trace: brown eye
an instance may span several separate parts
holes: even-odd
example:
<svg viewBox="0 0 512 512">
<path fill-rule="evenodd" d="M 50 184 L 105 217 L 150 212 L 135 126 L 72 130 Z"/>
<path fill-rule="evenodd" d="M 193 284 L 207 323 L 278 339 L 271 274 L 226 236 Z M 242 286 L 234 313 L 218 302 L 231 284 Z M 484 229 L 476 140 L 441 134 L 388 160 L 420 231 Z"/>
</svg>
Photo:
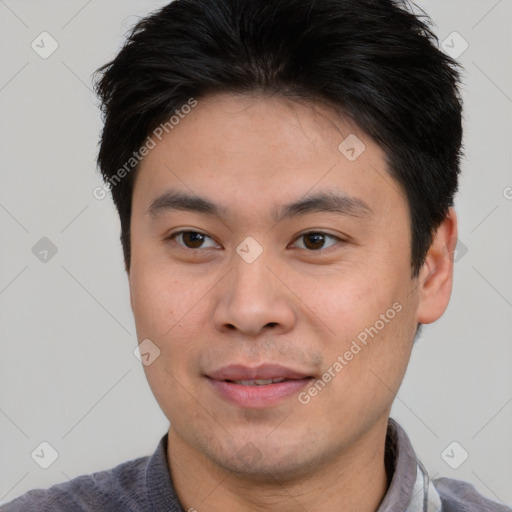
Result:
<svg viewBox="0 0 512 512">
<path fill-rule="evenodd" d="M 325 249 L 326 239 L 330 239 L 336 241 L 327 247 L 334 245 L 337 241 L 341 241 L 338 237 L 326 233 L 320 232 L 310 232 L 300 235 L 296 240 L 304 240 L 304 247 L 299 248 L 305 248 L 309 250 L 313 251 L 321 249 Z"/>
<path fill-rule="evenodd" d="M 201 248 L 206 239 L 212 239 L 205 234 L 199 232 L 191 231 L 181 231 L 176 233 L 169 237 L 169 240 L 178 239 L 177 243 L 189 249 L 197 249 Z M 214 247 L 215 243 L 213 246 L 209 246 L 203 247 L 205 248 Z M 179 241 L 181 238 L 181 242 Z"/>
<path fill-rule="evenodd" d="M 182 239 L 185 245 L 190 248 L 199 248 L 202 244 L 204 240 L 204 235 L 201 234 L 196 232 L 185 232 L 183 233 L 182 234 Z"/>
</svg>

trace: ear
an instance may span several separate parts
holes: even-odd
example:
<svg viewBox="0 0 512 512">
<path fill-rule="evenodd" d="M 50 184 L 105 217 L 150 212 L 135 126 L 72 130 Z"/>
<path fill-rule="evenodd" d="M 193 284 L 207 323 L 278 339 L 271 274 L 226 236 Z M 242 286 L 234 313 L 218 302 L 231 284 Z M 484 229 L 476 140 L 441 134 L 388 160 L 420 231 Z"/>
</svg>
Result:
<svg viewBox="0 0 512 512">
<path fill-rule="evenodd" d="M 423 324 L 429 324 L 440 318 L 447 308 L 451 294 L 453 279 L 453 258 L 457 241 L 457 217 L 455 211 L 451 206 L 446 217 L 437 229 L 423 265 L 419 274 L 419 302 L 417 312 L 417 322 Z"/>
</svg>

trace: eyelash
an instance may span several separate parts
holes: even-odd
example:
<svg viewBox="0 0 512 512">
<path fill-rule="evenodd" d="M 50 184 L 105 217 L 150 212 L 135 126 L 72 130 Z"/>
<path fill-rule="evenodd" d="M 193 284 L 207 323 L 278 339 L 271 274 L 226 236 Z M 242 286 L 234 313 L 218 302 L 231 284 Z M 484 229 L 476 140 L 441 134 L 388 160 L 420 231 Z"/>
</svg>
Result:
<svg viewBox="0 0 512 512">
<path fill-rule="evenodd" d="M 339 237 L 325 232 L 312 230 L 314 231 L 305 232 L 297 236 L 294 240 L 297 240 L 308 235 L 314 234 L 318 235 L 322 235 L 327 238 L 335 240 L 339 243 L 340 242 L 346 242 Z M 166 238 L 165 237 L 165 241 L 174 241 L 174 239 L 180 235 L 187 233 L 199 234 L 204 236 L 213 240 L 213 239 L 206 234 L 198 231 L 190 230 L 183 230 L 172 234 Z M 335 247 L 335 245 L 326 248 L 312 249 L 300 249 L 313 253 L 320 252 L 324 252 L 333 247 Z M 178 244 L 182 248 L 186 250 L 197 251 L 203 248 L 189 248 L 184 245 Z M 210 247 L 205 249 L 212 249 Z"/>
</svg>

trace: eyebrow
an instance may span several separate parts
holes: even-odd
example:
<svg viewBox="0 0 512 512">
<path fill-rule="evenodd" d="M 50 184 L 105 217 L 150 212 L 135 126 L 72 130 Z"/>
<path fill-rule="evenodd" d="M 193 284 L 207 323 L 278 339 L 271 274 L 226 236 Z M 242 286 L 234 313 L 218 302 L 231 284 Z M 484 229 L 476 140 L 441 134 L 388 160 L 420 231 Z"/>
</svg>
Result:
<svg viewBox="0 0 512 512">
<path fill-rule="evenodd" d="M 368 217 L 374 212 L 365 201 L 356 197 L 351 197 L 334 191 L 324 191 L 301 198 L 293 202 L 283 205 L 271 216 L 276 223 L 287 219 L 312 213 L 325 212 L 356 217 Z M 146 211 L 154 219 L 163 213 L 174 210 L 179 211 L 187 211 L 204 214 L 210 216 L 218 216 L 226 215 L 230 210 L 226 207 L 222 207 L 203 197 L 173 190 L 168 190 L 154 200 Z"/>
</svg>

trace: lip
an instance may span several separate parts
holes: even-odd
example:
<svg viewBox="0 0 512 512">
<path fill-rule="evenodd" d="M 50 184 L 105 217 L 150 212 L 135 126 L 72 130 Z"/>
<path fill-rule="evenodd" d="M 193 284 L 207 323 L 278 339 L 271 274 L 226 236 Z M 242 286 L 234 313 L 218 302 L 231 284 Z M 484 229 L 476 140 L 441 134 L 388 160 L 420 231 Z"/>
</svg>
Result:
<svg viewBox="0 0 512 512">
<path fill-rule="evenodd" d="M 313 375 L 276 364 L 263 364 L 256 367 L 249 367 L 242 365 L 231 365 L 223 367 L 207 374 L 207 376 L 216 381 L 235 380 L 275 379 L 280 378 L 297 380 L 311 377 Z"/>
<path fill-rule="evenodd" d="M 233 365 L 227 366 L 206 375 L 208 381 L 215 393 L 225 400 L 239 407 L 246 408 L 263 408 L 277 405 L 285 399 L 296 394 L 302 389 L 309 384 L 313 377 L 303 372 L 275 364 L 266 364 L 251 368 L 241 365 Z M 263 385 L 244 385 L 229 381 L 238 380 L 275 379 L 278 378 L 289 379 L 282 382 Z"/>
</svg>

